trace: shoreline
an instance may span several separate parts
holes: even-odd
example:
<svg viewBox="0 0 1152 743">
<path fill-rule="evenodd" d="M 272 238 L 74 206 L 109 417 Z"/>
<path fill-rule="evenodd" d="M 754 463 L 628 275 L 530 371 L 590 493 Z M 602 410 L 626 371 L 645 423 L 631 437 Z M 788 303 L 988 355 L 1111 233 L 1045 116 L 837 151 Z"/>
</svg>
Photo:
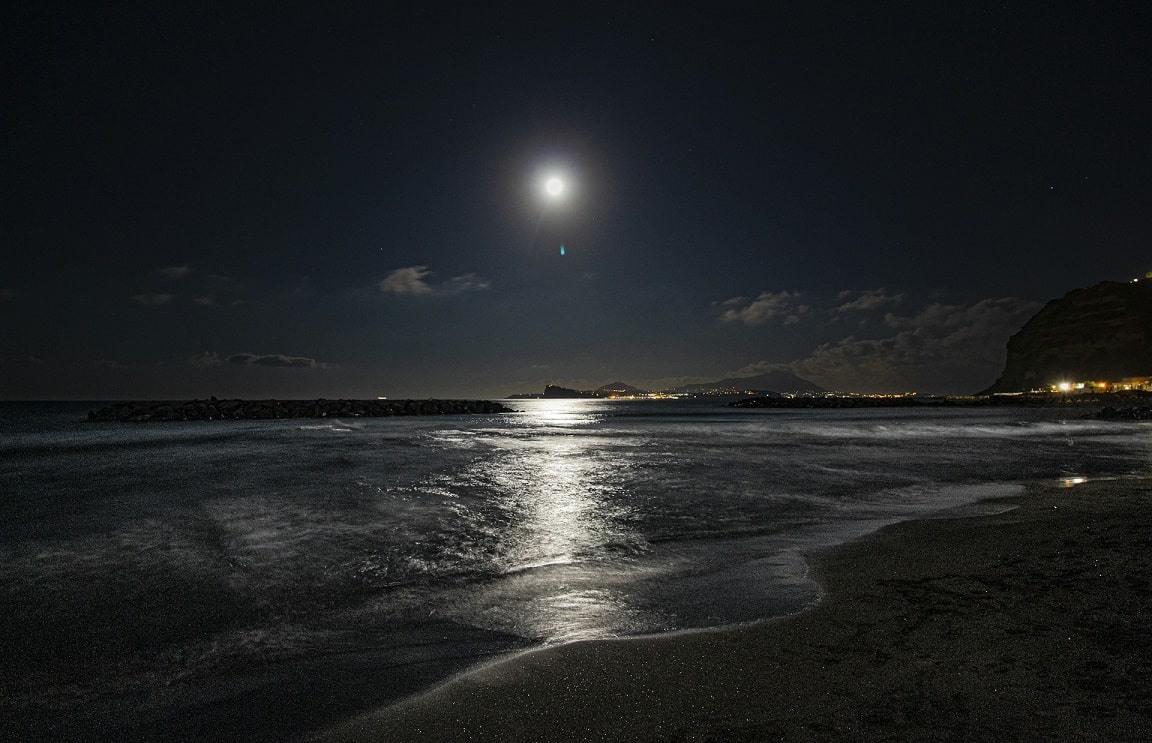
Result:
<svg viewBox="0 0 1152 743">
<path fill-rule="evenodd" d="M 1033 483 L 1023 495 L 994 500 L 1016 507 L 987 515 L 919 519 L 890 525 L 862 538 L 808 557 L 824 597 L 812 609 L 747 625 L 643 637 L 579 642 L 527 651 L 479 667 L 430 690 L 323 731 L 315 741 L 412 740 L 701 740 L 720 741 L 852 739 L 1040 739 L 1123 740 L 1152 738 L 1152 656 L 1145 640 L 1152 600 L 1152 478 L 1133 478 L 1083 483 L 1071 488 Z"/>
</svg>

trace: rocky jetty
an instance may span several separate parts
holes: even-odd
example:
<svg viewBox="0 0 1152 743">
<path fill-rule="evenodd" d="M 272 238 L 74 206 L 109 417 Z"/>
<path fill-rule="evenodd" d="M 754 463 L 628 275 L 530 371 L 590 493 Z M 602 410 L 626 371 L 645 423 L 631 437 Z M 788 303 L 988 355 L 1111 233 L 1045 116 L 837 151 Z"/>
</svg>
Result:
<svg viewBox="0 0 1152 743">
<path fill-rule="evenodd" d="M 1086 382 L 1092 380 L 1115 382 L 1131 377 L 1145 377 L 1152 374 L 1152 279 L 1129 283 L 1103 282 L 1087 288 L 1078 289 L 1050 302 L 1034 316 L 1008 341 L 1005 368 L 999 380 L 982 394 L 1042 389 L 1061 382 Z"/>
<path fill-rule="evenodd" d="M 1096 419 L 1103 420 L 1136 421 L 1152 420 L 1152 407 L 1147 406 L 1143 407 L 1131 407 L 1118 409 L 1110 406 L 1107 406 L 1093 416 L 1088 416 Z"/>
<path fill-rule="evenodd" d="M 236 399 L 218 400 L 214 397 L 206 400 L 176 401 L 152 401 L 116 403 L 88 413 L 88 421 L 150 422 L 161 421 L 227 420 L 256 420 L 306 418 L 341 418 L 434 415 L 488 414 L 514 412 L 500 403 L 482 400 L 311 400 L 246 400 Z"/>
</svg>

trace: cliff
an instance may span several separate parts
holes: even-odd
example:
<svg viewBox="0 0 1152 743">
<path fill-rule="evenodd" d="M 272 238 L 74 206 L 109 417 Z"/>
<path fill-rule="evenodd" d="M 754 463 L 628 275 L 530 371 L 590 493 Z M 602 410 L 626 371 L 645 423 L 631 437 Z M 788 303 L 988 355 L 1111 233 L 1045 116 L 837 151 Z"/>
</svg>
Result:
<svg viewBox="0 0 1152 743">
<path fill-rule="evenodd" d="M 565 399 L 588 398 L 596 397 L 594 393 L 589 391 L 582 391 L 563 387 L 551 384 L 548 384 L 545 388 L 542 397 L 546 399 Z"/>
<path fill-rule="evenodd" d="M 997 382 L 981 394 L 1019 391 L 1047 387 L 1061 382 L 1118 381 L 1124 378 L 1152 376 L 1152 279 L 1129 283 L 1103 282 L 1088 288 L 1078 289 L 1050 302 L 1034 316 L 1008 341 L 1005 368 Z"/>
</svg>

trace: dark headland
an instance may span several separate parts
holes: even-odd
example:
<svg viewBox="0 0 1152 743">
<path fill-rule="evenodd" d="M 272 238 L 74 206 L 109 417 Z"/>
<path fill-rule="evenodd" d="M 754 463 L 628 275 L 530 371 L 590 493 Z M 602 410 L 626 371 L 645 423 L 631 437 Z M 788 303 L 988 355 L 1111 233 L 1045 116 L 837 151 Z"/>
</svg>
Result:
<svg viewBox="0 0 1152 743">
<path fill-rule="evenodd" d="M 501 403 L 484 400 L 329 400 L 325 399 L 307 400 L 250 400 L 234 399 L 218 400 L 214 397 L 206 400 L 176 401 L 142 401 L 116 403 L 88 413 L 88 421 L 149 422 L 167 421 L 230 420 L 261 420 L 307 418 L 378 417 L 428 415 L 492 414 L 513 412 Z"/>
<path fill-rule="evenodd" d="M 1129 282 L 1104 281 L 1090 287 L 1077 289 L 1049 302 L 1008 340 L 1004 371 L 999 379 L 980 395 L 1028 390 L 1148 388 L 1152 372 L 1152 279 L 1143 279 Z"/>
</svg>

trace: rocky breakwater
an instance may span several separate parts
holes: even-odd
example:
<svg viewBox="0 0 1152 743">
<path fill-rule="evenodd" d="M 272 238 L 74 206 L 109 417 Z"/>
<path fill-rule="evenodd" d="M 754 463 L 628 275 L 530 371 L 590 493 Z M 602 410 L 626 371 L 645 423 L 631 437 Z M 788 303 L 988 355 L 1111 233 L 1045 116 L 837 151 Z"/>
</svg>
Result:
<svg viewBox="0 0 1152 743">
<path fill-rule="evenodd" d="M 1110 406 L 1107 406 L 1096 414 L 1087 417 L 1103 420 L 1128 421 L 1143 421 L 1152 420 L 1152 406 L 1136 407 L 1131 407 L 1118 409 Z"/>
<path fill-rule="evenodd" d="M 305 418 L 343 418 L 430 415 L 492 414 L 514 412 L 498 402 L 480 400 L 251 400 L 211 398 L 207 400 L 122 402 L 89 412 L 88 421 L 145 422 L 211 420 L 259 420 Z"/>
</svg>

